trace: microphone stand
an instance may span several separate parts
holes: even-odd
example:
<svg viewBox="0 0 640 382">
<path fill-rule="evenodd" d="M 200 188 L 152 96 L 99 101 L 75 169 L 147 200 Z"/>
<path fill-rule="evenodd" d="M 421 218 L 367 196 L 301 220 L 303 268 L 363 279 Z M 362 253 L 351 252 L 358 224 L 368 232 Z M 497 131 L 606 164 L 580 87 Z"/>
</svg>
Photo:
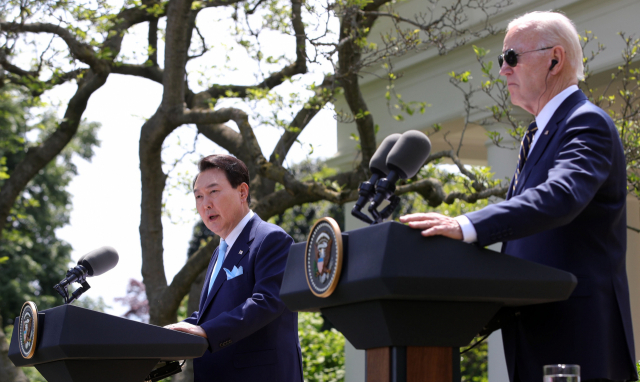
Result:
<svg viewBox="0 0 640 382">
<path fill-rule="evenodd" d="M 375 224 L 375 222 L 361 211 L 361 210 L 367 202 L 371 200 L 373 195 L 375 195 L 375 186 L 377 182 L 380 178 L 380 174 L 374 172 L 370 180 L 361 183 L 358 190 L 359 198 L 355 204 L 351 212 L 352 216 L 353 216 L 364 222 L 368 224 Z"/>
<path fill-rule="evenodd" d="M 376 185 L 376 193 L 368 209 L 369 213 L 374 217 L 374 224 L 381 223 L 390 216 L 400 203 L 400 198 L 394 194 L 395 190 L 395 183 L 400 179 L 401 175 L 398 171 L 390 170 L 388 177 L 379 180 Z M 377 209 L 384 200 L 389 200 L 390 204 L 380 212 Z"/>
<path fill-rule="evenodd" d="M 59 283 L 54 286 L 54 288 L 63 298 L 64 304 L 68 304 L 79 298 L 85 292 L 90 289 L 90 285 L 86 281 L 87 272 L 86 268 L 79 264 L 78 266 L 71 268 L 67 271 L 66 278 Z M 81 287 L 77 289 L 72 293 L 70 297 L 67 291 L 67 285 L 68 285 L 74 282 L 81 284 Z"/>
</svg>

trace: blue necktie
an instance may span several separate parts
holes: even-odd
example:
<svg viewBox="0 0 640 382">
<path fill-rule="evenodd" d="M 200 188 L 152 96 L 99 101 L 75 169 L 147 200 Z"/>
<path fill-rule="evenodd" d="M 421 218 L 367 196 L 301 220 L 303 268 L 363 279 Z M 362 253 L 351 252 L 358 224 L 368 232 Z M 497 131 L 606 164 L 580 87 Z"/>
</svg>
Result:
<svg viewBox="0 0 640 382">
<path fill-rule="evenodd" d="M 208 293 L 210 293 L 211 289 L 224 261 L 227 248 L 227 243 L 223 240 L 225 239 L 221 239 L 220 241 L 218 257 L 210 280 Z"/>
</svg>

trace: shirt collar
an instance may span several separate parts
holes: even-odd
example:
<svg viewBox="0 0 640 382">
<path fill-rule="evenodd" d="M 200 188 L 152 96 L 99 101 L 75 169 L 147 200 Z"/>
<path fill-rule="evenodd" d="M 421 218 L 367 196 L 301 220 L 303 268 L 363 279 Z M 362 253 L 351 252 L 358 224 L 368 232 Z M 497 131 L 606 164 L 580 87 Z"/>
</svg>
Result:
<svg viewBox="0 0 640 382">
<path fill-rule="evenodd" d="M 251 209 L 238 224 L 229 234 L 226 239 L 224 239 L 227 244 L 227 248 L 231 248 L 241 233 L 248 223 L 250 219 L 254 216 L 254 213 Z"/>
<path fill-rule="evenodd" d="M 535 118 L 537 127 L 540 131 L 544 129 L 556 111 L 563 102 L 573 93 L 579 89 L 577 85 L 571 85 L 558 94 L 547 103 L 540 112 Z"/>
</svg>

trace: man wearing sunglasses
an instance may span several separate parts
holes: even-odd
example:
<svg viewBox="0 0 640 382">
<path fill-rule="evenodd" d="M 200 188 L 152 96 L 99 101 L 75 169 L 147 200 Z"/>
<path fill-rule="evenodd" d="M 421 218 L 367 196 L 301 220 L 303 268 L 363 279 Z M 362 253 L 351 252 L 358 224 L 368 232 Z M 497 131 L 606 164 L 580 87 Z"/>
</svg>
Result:
<svg viewBox="0 0 640 382">
<path fill-rule="evenodd" d="M 499 56 L 500 72 L 506 79 L 512 102 L 535 116 L 522 141 L 515 172 L 505 201 L 488 206 L 481 210 L 454 218 L 433 213 L 405 215 L 400 219 L 427 236 L 442 235 L 484 246 L 503 241 L 502 252 L 514 256 L 571 272 L 578 278 L 578 285 L 567 301 L 518 308 L 501 330 L 510 380 L 518 382 L 540 382 L 544 364 L 580 364 L 582 381 L 596 382 L 637 380 L 628 286 L 625 264 L 626 244 L 626 173 L 623 149 L 614 123 L 604 111 L 590 103 L 577 86 L 583 75 L 582 51 L 575 25 L 563 15 L 552 12 L 532 12 L 509 23 L 503 46 L 503 53 Z"/>
</svg>

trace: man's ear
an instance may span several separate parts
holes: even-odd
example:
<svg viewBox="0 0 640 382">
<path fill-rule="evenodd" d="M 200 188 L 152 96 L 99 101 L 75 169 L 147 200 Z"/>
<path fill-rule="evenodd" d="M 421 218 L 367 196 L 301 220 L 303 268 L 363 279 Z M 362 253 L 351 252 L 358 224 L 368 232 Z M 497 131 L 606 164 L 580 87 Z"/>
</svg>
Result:
<svg viewBox="0 0 640 382">
<path fill-rule="evenodd" d="M 249 191 L 249 186 L 245 183 L 244 182 L 238 186 L 238 191 L 240 192 L 240 196 L 242 200 L 246 201 L 247 197 L 248 199 Z"/>
<path fill-rule="evenodd" d="M 566 52 L 562 46 L 555 46 L 552 51 L 551 63 L 548 71 L 553 71 L 555 67 L 556 69 L 555 73 L 561 72 L 564 66 L 566 58 Z"/>
</svg>

